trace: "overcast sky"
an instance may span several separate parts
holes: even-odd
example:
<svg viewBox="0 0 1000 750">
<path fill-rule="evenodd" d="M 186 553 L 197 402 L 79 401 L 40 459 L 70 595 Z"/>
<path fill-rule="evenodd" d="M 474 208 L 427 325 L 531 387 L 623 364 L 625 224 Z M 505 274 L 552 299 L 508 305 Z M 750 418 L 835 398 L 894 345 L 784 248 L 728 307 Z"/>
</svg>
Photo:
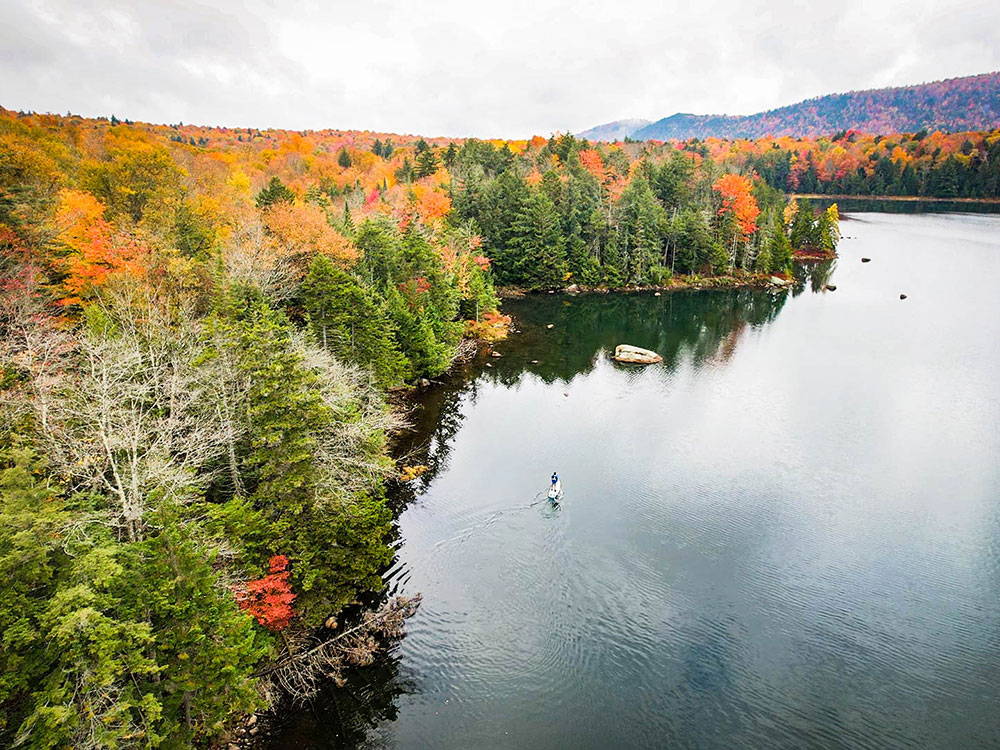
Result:
<svg viewBox="0 0 1000 750">
<path fill-rule="evenodd" d="M 579 0 L 569 3 L 546 0 L 478 0 L 236 1 L 0 0 L 0 106 L 16 109 L 127 117 L 134 120 L 303 129 L 330 127 L 455 136 L 517 137 L 583 128 L 628 116 L 655 119 L 677 112 L 747 114 L 826 93 L 927 81 L 1000 69 L 1000 0 L 863 0 L 746 2 L 742 0 Z"/>
</svg>

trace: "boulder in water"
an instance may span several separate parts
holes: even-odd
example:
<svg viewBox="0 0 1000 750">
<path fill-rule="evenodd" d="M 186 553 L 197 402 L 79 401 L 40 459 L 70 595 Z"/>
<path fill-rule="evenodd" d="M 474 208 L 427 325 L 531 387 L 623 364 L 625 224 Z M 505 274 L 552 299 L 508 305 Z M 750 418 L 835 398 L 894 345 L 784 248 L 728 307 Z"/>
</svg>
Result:
<svg viewBox="0 0 1000 750">
<path fill-rule="evenodd" d="M 644 365 L 662 362 L 662 356 L 653 351 L 634 346 L 622 344 L 616 347 L 613 359 L 618 362 Z"/>
<path fill-rule="evenodd" d="M 907 295 L 902 293 L 899 295 L 899 299 L 902 300 L 903 300 L 907 299 Z"/>
<path fill-rule="evenodd" d="M 871 261 L 871 259 L 866 257 L 862 257 L 861 260 L 862 263 L 867 263 Z"/>
<path fill-rule="evenodd" d="M 824 288 L 828 291 L 836 291 L 837 287 L 838 286 L 834 285 L 827 284 Z"/>
</svg>

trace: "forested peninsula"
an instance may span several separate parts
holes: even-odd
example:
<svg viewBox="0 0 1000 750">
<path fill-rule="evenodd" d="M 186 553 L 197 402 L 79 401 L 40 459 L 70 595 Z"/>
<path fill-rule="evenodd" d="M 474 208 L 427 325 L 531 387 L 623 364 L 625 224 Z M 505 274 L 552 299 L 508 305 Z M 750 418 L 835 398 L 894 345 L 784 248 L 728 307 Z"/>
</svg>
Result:
<svg viewBox="0 0 1000 750">
<path fill-rule="evenodd" d="M 0 610 L 0 744 L 33 747 L 201 746 L 229 740 L 239 720 L 287 698 L 306 696 L 353 665 L 367 663 L 383 638 L 397 636 L 416 601 L 382 598 L 382 574 L 392 559 L 392 516 L 385 502 L 385 481 L 400 474 L 386 447 L 403 420 L 387 403 L 387 393 L 441 374 L 480 340 L 504 335 L 496 287 L 532 290 L 668 285 L 677 279 L 719 279 L 731 284 L 789 275 L 795 250 L 833 254 L 839 237 L 836 206 L 820 211 L 785 197 L 792 175 L 826 174 L 822 143 L 785 158 L 791 147 L 698 142 L 592 144 L 569 135 L 518 141 L 451 140 L 351 131 L 287 131 L 149 124 L 0 111 L 0 390 L 0 571 L 6 582 Z M 963 141 L 935 133 L 879 146 L 894 161 L 910 142 L 940 144 L 906 163 L 917 172 L 974 156 Z M 972 150 L 993 154 L 998 136 L 982 134 Z M 852 174 L 879 180 L 881 157 L 871 172 L 860 163 Z"/>
</svg>

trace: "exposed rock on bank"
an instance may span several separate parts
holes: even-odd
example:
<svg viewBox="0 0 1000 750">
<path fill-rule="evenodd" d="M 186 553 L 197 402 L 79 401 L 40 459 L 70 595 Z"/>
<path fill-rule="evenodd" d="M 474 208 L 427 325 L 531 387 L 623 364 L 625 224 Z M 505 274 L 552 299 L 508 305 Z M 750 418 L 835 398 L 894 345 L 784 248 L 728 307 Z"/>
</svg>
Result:
<svg viewBox="0 0 1000 750">
<path fill-rule="evenodd" d="M 613 359 L 618 362 L 633 364 L 641 364 L 645 365 L 658 363 L 663 361 L 662 356 L 653 351 L 625 344 L 616 347 Z"/>
</svg>

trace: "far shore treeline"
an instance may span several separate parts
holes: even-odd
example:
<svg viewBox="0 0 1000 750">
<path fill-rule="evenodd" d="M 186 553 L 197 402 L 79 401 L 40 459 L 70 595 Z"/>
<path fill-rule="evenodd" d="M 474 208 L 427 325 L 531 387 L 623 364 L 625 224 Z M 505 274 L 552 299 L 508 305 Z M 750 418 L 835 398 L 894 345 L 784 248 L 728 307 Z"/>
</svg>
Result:
<svg viewBox="0 0 1000 750">
<path fill-rule="evenodd" d="M 504 335 L 496 287 L 668 286 L 684 274 L 737 283 L 790 273 L 794 250 L 834 253 L 839 234 L 835 205 L 824 212 L 786 198 L 785 191 L 998 196 L 999 133 L 928 133 L 875 138 L 847 132 L 828 139 L 592 144 L 567 135 L 521 141 L 450 140 L 334 130 L 303 132 L 148 124 L 0 111 L 0 576 L 0 744 L 34 748 L 185 747 L 229 740 L 240 719 L 290 696 L 303 697 L 355 665 L 368 663 L 381 640 L 398 634 L 415 601 L 381 601 L 382 573 L 391 561 L 391 520 L 382 485 L 399 474 L 386 446 L 400 419 L 385 404 L 386 391 L 445 372 L 478 339 Z"/>
</svg>

